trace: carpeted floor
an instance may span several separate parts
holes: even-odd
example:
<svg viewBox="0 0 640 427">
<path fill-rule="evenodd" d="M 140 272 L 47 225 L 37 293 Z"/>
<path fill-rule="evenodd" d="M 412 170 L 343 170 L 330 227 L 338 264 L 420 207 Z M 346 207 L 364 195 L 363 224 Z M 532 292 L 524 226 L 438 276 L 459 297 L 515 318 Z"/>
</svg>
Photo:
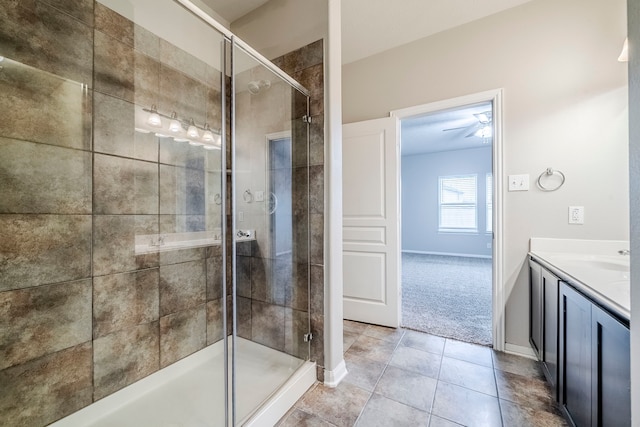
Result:
<svg viewBox="0 0 640 427">
<path fill-rule="evenodd" d="M 425 332 L 435 335 L 483 345 L 492 345 L 492 267 L 490 259 L 402 253 L 402 325 L 407 328 Z"/>
</svg>

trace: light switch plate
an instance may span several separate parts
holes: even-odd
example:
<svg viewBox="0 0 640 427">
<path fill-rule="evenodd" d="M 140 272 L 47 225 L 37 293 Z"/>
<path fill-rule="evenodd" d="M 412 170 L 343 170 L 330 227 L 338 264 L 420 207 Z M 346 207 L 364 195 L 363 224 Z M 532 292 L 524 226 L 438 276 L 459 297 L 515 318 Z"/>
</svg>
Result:
<svg viewBox="0 0 640 427">
<path fill-rule="evenodd" d="M 508 175 L 508 191 L 529 191 L 529 174 L 521 174 L 519 175 Z"/>
<path fill-rule="evenodd" d="M 257 202 L 263 202 L 264 200 L 264 191 L 256 191 L 255 196 L 256 203 Z"/>
</svg>

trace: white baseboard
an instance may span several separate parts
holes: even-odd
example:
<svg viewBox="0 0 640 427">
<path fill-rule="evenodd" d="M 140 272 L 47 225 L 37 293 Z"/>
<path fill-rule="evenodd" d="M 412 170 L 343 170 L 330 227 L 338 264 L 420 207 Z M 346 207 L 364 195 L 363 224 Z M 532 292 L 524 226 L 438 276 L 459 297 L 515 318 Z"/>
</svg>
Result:
<svg viewBox="0 0 640 427">
<path fill-rule="evenodd" d="M 472 258 L 477 258 L 490 259 L 493 257 L 490 255 L 466 254 L 458 253 L 434 252 L 428 251 L 404 250 L 403 248 L 402 253 L 407 253 L 418 254 L 431 255 L 452 256 Z"/>
<path fill-rule="evenodd" d="M 345 378 L 348 373 L 344 359 L 337 365 L 337 367 L 333 370 L 329 370 L 325 369 L 324 374 L 324 384 L 328 387 L 334 388 L 338 386 L 341 381 Z"/>
<path fill-rule="evenodd" d="M 530 346 L 521 346 L 509 343 L 505 343 L 505 353 L 511 354 L 524 357 L 535 360 L 538 360 L 533 350 Z"/>
</svg>

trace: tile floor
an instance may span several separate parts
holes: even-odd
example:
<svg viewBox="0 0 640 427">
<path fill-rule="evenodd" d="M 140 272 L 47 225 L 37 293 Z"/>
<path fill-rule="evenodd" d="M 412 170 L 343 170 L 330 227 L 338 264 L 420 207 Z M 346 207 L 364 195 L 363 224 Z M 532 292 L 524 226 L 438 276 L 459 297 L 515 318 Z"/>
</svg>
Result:
<svg viewBox="0 0 640 427">
<path fill-rule="evenodd" d="M 393 329 L 349 321 L 344 322 L 344 341 L 345 359 L 349 374 L 338 387 L 331 389 L 318 382 L 303 396 L 279 423 L 278 427 L 305 426 L 315 427 L 352 426 L 374 427 L 419 426 L 443 427 L 456 426 L 567 426 L 555 404 L 538 362 L 528 359 L 493 351 L 489 348 L 404 329 Z"/>
</svg>

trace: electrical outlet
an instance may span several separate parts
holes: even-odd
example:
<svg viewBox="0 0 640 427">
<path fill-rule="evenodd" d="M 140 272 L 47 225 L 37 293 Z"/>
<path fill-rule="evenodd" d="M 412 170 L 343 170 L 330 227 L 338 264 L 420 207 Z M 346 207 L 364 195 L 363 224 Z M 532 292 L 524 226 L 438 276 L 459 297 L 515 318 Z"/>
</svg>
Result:
<svg viewBox="0 0 640 427">
<path fill-rule="evenodd" d="M 244 213 L 243 211 L 239 211 L 238 214 L 238 220 L 239 222 L 243 222 L 244 220 Z"/>
<path fill-rule="evenodd" d="M 568 220 L 569 224 L 584 224 L 584 207 L 582 206 L 569 206 L 569 216 Z"/>
<path fill-rule="evenodd" d="M 521 174 L 519 175 L 508 175 L 508 191 L 529 191 L 529 174 Z"/>
</svg>

